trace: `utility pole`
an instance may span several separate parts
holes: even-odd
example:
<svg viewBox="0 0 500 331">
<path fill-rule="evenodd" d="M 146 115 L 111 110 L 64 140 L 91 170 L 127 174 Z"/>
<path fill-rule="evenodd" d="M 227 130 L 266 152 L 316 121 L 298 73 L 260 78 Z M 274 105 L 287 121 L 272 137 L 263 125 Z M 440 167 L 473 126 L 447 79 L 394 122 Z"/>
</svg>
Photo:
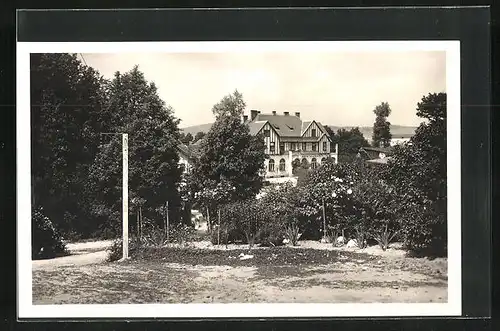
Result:
<svg viewBox="0 0 500 331">
<path fill-rule="evenodd" d="M 128 134 L 124 133 L 122 135 L 122 150 L 123 172 L 123 177 L 122 200 L 122 206 L 123 228 L 123 261 L 129 257 L 128 254 Z"/>
<path fill-rule="evenodd" d="M 122 135 L 122 239 L 123 253 L 122 260 L 128 259 L 129 255 L 128 244 L 128 133 L 100 133 L 103 135 Z"/>
</svg>

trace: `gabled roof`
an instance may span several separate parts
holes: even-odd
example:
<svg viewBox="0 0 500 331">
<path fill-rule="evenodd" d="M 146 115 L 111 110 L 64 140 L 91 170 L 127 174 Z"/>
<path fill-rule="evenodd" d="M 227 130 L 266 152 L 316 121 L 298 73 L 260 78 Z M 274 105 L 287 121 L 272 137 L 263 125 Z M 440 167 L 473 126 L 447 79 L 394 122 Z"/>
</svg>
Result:
<svg viewBox="0 0 500 331">
<path fill-rule="evenodd" d="M 259 132 L 262 128 L 267 122 L 268 121 L 254 121 L 248 123 L 249 129 L 251 135 L 255 135 L 259 133 Z"/>
<path fill-rule="evenodd" d="M 281 137 L 301 137 L 301 132 L 302 122 L 300 118 L 292 115 L 282 115 L 262 114 L 258 114 L 255 119 L 251 121 L 249 125 L 253 125 L 253 123 L 264 122 L 268 122 L 276 131 Z"/>
<path fill-rule="evenodd" d="M 321 123 L 314 120 L 312 121 L 306 121 L 302 123 L 302 127 L 301 134 L 302 135 L 305 133 L 312 124 L 312 123 L 316 123 L 316 124 L 322 133 L 327 134 L 325 135 L 329 136 L 329 134 Z"/>
</svg>

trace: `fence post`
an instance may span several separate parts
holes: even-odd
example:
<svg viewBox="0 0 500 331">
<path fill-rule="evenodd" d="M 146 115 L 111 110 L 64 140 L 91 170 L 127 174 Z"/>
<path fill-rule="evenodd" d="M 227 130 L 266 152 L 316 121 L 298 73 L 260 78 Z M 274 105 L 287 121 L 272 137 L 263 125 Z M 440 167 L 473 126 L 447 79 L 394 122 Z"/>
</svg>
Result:
<svg viewBox="0 0 500 331">
<path fill-rule="evenodd" d="M 218 221 L 217 236 L 217 242 L 219 246 L 220 244 L 220 208 L 218 208 Z"/>
<path fill-rule="evenodd" d="M 323 197 L 322 201 L 323 209 L 322 207 L 323 211 L 322 209 L 323 215 L 323 237 L 326 242 L 327 233 L 326 235 L 326 219 L 325 206 L 325 202 Z"/>
<path fill-rule="evenodd" d="M 169 203 L 167 200 L 166 205 L 166 231 L 167 245 L 169 241 Z"/>
</svg>

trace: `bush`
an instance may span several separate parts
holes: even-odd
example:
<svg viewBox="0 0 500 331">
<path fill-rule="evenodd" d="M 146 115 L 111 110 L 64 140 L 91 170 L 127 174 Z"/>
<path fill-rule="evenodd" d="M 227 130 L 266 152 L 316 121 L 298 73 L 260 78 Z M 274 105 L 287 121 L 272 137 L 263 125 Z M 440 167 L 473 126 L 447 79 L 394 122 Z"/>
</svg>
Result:
<svg viewBox="0 0 500 331">
<path fill-rule="evenodd" d="M 108 255 L 107 259 L 110 263 L 111 262 L 119 260 L 123 257 L 123 240 L 122 238 L 118 238 L 113 241 L 110 247 L 108 247 L 107 252 L 108 250 Z M 139 248 L 137 238 L 133 237 L 132 237 L 130 238 L 129 239 L 129 256 L 131 256 L 135 255 L 139 252 Z"/>
<path fill-rule="evenodd" d="M 55 227 L 50 219 L 43 214 L 43 209 L 39 207 L 33 211 L 32 218 L 32 259 L 44 259 L 67 255 L 69 254 L 62 237 Z"/>
<path fill-rule="evenodd" d="M 183 245 L 188 242 L 193 240 L 195 235 L 195 229 L 191 226 L 182 223 L 178 223 L 173 225 L 169 227 L 169 230 L 168 243 L 174 243 Z"/>
</svg>

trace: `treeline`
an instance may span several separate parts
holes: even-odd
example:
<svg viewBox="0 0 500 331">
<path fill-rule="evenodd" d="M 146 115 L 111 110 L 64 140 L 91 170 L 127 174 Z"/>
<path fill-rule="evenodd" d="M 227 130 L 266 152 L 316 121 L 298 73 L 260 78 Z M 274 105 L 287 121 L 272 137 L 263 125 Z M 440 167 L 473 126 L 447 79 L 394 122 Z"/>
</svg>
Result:
<svg viewBox="0 0 500 331">
<path fill-rule="evenodd" d="M 125 73 L 117 72 L 111 80 L 105 79 L 94 69 L 81 63 L 74 54 L 31 54 L 31 104 L 32 202 L 33 209 L 47 217 L 66 240 L 95 237 L 108 238 L 116 236 L 121 230 L 122 158 L 121 133 L 129 133 L 129 194 L 131 202 L 130 217 L 141 205 L 143 216 L 152 219 L 159 217 L 159 208 L 169 201 L 173 220 L 178 219 L 183 206 L 178 188 L 181 181 L 181 170 L 178 165 L 176 146 L 179 137 L 178 120 L 174 117 L 172 109 L 159 96 L 156 86 L 147 80 L 137 66 Z M 44 217 L 33 217 L 33 221 L 40 219 Z"/>
</svg>

